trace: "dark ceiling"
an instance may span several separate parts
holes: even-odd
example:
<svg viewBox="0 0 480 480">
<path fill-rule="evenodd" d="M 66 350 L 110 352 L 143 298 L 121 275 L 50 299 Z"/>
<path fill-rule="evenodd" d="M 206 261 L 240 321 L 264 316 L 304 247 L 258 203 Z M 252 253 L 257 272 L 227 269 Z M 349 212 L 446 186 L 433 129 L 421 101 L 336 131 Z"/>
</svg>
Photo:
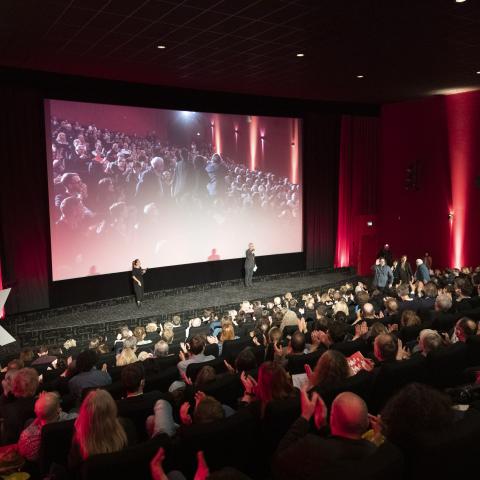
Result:
<svg viewBox="0 0 480 480">
<path fill-rule="evenodd" d="M 385 102 L 428 95 L 446 89 L 480 87 L 480 28 L 480 0 L 457 3 L 452 0 L 167 0 L 0 0 L 0 65 L 130 81 L 192 88 L 317 99 L 371 102 Z M 295 55 L 300 52 L 305 54 L 302 59 Z"/>
</svg>

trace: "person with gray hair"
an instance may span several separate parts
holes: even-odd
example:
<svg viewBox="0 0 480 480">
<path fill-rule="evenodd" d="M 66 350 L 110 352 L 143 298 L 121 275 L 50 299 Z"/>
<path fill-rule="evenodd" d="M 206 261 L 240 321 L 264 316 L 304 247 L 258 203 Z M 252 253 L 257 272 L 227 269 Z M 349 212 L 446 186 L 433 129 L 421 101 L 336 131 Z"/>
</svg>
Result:
<svg viewBox="0 0 480 480">
<path fill-rule="evenodd" d="M 154 350 L 154 356 L 157 358 L 164 357 L 169 355 L 169 346 L 167 342 L 163 340 L 159 340 L 155 345 Z"/>
<path fill-rule="evenodd" d="M 150 164 L 151 166 L 141 174 L 136 187 L 135 197 L 140 200 L 143 204 L 161 199 L 164 195 L 164 191 L 162 179 L 162 174 L 164 170 L 164 161 L 162 157 L 157 156 L 152 158 Z"/>
<path fill-rule="evenodd" d="M 418 349 L 422 355 L 427 356 L 431 352 L 438 349 L 438 348 L 442 347 L 443 343 L 442 338 L 438 332 L 434 330 L 430 329 L 423 329 L 419 335 Z"/>
<path fill-rule="evenodd" d="M 452 305 L 452 300 L 451 296 L 444 294 L 440 294 L 442 295 L 438 295 L 435 301 L 435 311 L 446 312 L 447 312 L 451 309 Z"/>
<path fill-rule="evenodd" d="M 61 410 L 60 402 L 60 398 L 58 394 L 54 392 L 42 392 L 39 396 L 35 403 L 34 409 L 36 418 L 28 427 L 23 430 L 19 437 L 18 446 L 19 453 L 26 459 L 30 461 L 38 461 L 41 442 L 41 434 L 43 426 L 50 423 L 76 418 L 77 413 L 67 414 Z"/>
</svg>

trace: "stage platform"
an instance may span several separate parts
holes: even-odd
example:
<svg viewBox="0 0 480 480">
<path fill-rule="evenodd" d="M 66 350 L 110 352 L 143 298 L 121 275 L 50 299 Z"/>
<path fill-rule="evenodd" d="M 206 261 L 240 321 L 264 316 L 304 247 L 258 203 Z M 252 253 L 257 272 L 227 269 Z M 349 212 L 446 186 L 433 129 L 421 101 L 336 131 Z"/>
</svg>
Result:
<svg viewBox="0 0 480 480">
<path fill-rule="evenodd" d="M 2 355 L 11 354 L 24 346 L 52 345 L 61 343 L 68 338 L 75 338 L 79 345 L 85 344 L 95 334 L 100 334 L 112 339 L 118 327 L 126 323 L 131 327 L 144 324 L 151 319 L 163 322 L 175 314 L 180 314 L 184 321 L 199 315 L 204 308 L 212 307 L 217 311 L 222 312 L 230 308 L 238 308 L 239 303 L 245 300 L 254 300 L 269 301 L 275 296 L 282 295 L 289 290 L 296 295 L 308 291 L 322 290 L 345 283 L 348 280 L 357 280 L 355 272 L 348 268 L 294 272 L 256 277 L 252 288 L 245 288 L 241 279 L 146 293 L 142 308 L 137 308 L 133 296 L 124 297 L 86 304 L 47 310 L 9 317 L 1 324 L 18 340 L 14 344 L 1 348 Z"/>
</svg>

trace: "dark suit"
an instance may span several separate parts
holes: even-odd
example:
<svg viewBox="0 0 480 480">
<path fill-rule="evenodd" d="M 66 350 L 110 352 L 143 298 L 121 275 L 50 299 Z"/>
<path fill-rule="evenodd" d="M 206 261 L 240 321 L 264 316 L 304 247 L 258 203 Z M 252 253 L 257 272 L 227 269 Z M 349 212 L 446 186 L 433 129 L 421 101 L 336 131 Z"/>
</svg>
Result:
<svg viewBox="0 0 480 480">
<path fill-rule="evenodd" d="M 409 262 L 404 262 L 406 263 L 402 265 L 400 262 L 397 267 L 400 281 L 404 284 L 408 284 L 410 281 L 413 275 L 411 267 Z"/>
<path fill-rule="evenodd" d="M 276 454 L 274 477 L 278 479 L 312 479 L 321 477 L 321 472 L 328 471 L 331 479 L 336 477 L 335 473 L 341 471 L 343 464 L 359 465 L 363 459 L 375 453 L 377 447 L 373 443 L 362 439 L 356 440 L 333 436 L 325 438 L 315 434 L 309 433 L 309 422 L 300 417 L 291 426 L 289 430 L 280 443 Z"/>
<path fill-rule="evenodd" d="M 136 189 L 135 197 L 143 204 L 154 202 L 158 202 L 162 199 L 164 191 L 163 190 L 163 184 L 161 178 L 161 176 L 157 174 L 153 167 L 150 167 L 142 173 L 137 184 Z"/>
<path fill-rule="evenodd" d="M 245 287 L 249 287 L 253 286 L 252 277 L 253 279 L 253 273 L 255 265 L 255 257 L 254 252 L 247 248 L 246 252 L 245 256 L 246 256 L 244 265 L 245 271 Z"/>
</svg>

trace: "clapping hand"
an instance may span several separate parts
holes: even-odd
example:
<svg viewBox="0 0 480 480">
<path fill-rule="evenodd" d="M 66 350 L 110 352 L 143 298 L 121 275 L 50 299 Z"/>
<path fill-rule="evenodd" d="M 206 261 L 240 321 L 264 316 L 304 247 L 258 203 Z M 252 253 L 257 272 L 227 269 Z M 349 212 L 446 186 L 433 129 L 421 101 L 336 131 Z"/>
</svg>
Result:
<svg viewBox="0 0 480 480">
<path fill-rule="evenodd" d="M 397 360 L 404 360 L 410 358 L 410 352 L 404 347 L 403 346 L 402 342 L 399 338 L 398 340 L 398 343 Z"/>
<path fill-rule="evenodd" d="M 184 402 L 181 406 L 179 411 L 182 424 L 186 425 L 190 425 L 193 423 L 191 417 L 189 413 L 190 406 L 189 402 Z"/>
<path fill-rule="evenodd" d="M 163 465 L 162 464 L 165 459 L 165 452 L 163 447 L 161 447 L 153 458 L 150 463 L 150 467 L 151 475 L 153 480 L 169 480 L 165 473 L 163 469 Z"/>
<path fill-rule="evenodd" d="M 240 376 L 240 378 L 244 387 L 244 393 L 243 400 L 247 402 L 250 402 L 256 394 L 257 383 L 255 379 L 249 375 L 247 375 L 243 371 Z"/>
<path fill-rule="evenodd" d="M 206 394 L 205 393 L 201 391 L 197 391 L 195 394 L 194 399 L 195 397 L 195 408 L 197 408 L 200 403 L 206 398 Z"/>
<path fill-rule="evenodd" d="M 193 383 L 190 377 L 187 376 L 185 371 L 184 373 L 182 370 L 181 375 L 181 376 L 183 380 L 186 385 L 190 385 L 190 387 Z"/>
<path fill-rule="evenodd" d="M 234 374 L 235 372 L 235 368 L 226 360 L 224 360 L 224 364 L 227 369 L 229 373 Z"/>
<path fill-rule="evenodd" d="M 196 472 L 194 478 L 194 480 L 206 480 L 210 474 L 208 465 L 207 464 L 202 451 L 197 452 L 197 460 L 198 464 Z"/>
<path fill-rule="evenodd" d="M 318 429 L 325 425 L 327 416 L 327 409 L 323 400 L 317 392 L 314 392 L 310 399 L 309 397 L 307 389 L 308 388 L 305 384 L 301 391 L 301 417 L 308 421 L 314 416 L 314 420 L 315 424 Z"/>
</svg>

